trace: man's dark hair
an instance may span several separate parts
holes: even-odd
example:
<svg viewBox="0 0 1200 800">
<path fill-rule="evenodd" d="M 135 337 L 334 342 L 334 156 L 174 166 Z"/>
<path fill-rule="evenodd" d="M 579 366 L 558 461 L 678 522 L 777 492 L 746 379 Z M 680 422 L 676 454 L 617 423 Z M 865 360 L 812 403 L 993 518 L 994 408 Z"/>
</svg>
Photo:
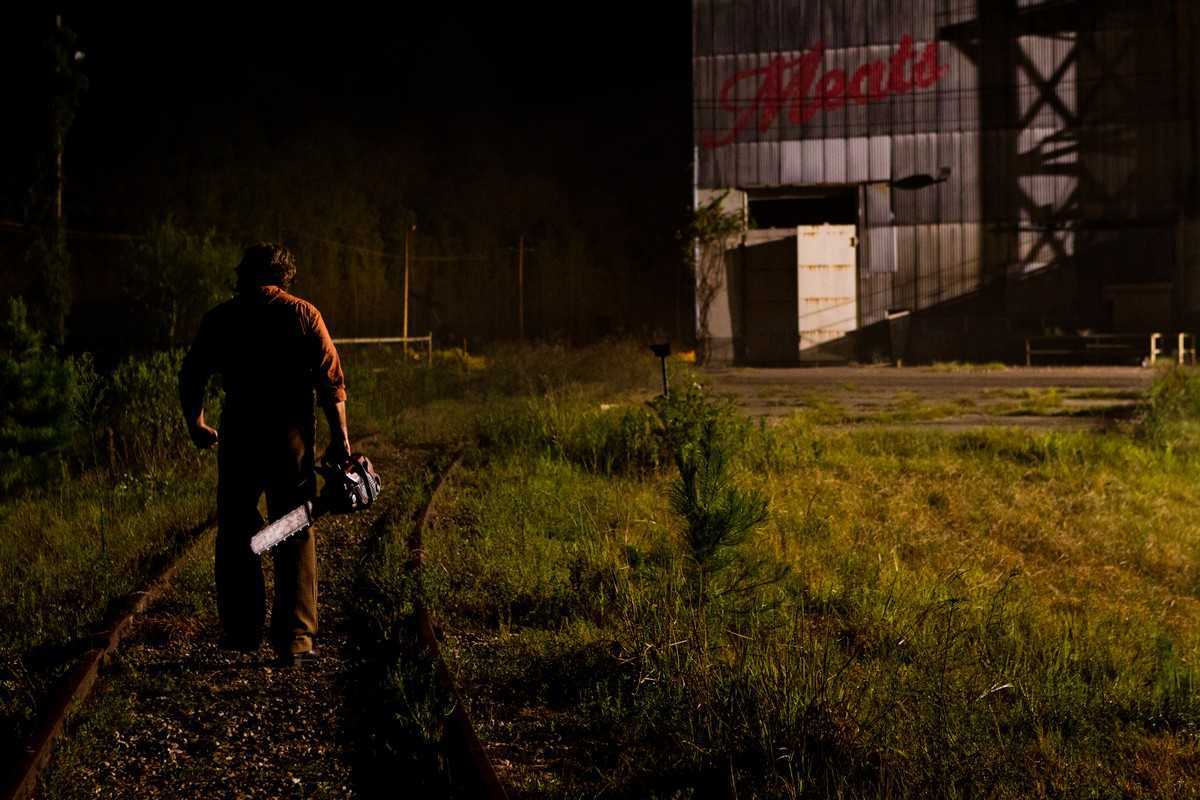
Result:
<svg viewBox="0 0 1200 800">
<path fill-rule="evenodd" d="M 275 243 L 261 242 L 247 248 L 241 261 L 236 269 L 239 291 L 256 286 L 275 285 L 287 290 L 293 282 L 296 272 L 296 265 L 294 256 L 285 246 Z"/>
</svg>

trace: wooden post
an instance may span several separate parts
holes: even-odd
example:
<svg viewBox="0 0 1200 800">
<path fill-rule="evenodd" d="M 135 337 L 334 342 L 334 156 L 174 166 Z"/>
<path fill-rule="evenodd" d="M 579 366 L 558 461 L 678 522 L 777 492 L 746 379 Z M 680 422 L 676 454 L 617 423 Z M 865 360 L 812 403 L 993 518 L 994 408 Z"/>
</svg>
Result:
<svg viewBox="0 0 1200 800">
<path fill-rule="evenodd" d="M 417 226 L 412 225 L 406 233 L 404 243 L 404 264 L 403 287 L 403 328 L 402 335 L 405 339 L 403 346 L 403 354 L 407 357 L 409 351 L 407 339 L 409 335 L 409 289 L 411 254 L 411 237 Z"/>
<path fill-rule="evenodd" d="M 61 226 L 63 222 L 64 215 L 63 192 L 64 187 L 63 148 L 64 141 L 61 118 L 56 110 L 52 116 L 51 123 L 53 127 L 55 162 L 55 190 L 54 213 L 55 222 Z M 62 30 L 62 15 L 56 15 L 55 20 L 56 33 Z M 62 48 L 61 41 L 56 43 L 55 48 Z"/>
<path fill-rule="evenodd" d="M 518 315 L 519 339 L 523 342 L 525 338 L 524 288 L 524 272 L 525 238 L 523 234 L 519 238 L 517 273 Z"/>
</svg>

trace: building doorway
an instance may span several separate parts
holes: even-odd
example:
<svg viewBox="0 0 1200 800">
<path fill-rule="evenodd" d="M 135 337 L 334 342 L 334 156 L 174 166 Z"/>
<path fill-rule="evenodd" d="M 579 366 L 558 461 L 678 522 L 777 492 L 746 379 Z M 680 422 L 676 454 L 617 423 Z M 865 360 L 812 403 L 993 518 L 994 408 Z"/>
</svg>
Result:
<svg viewBox="0 0 1200 800">
<path fill-rule="evenodd" d="M 765 364 L 847 361 L 855 357 L 851 336 L 858 326 L 858 242 L 859 192 L 855 186 L 814 189 L 794 188 L 748 193 L 747 203 L 752 229 L 747 233 L 742 262 L 745 285 L 743 311 L 746 362 Z"/>
</svg>

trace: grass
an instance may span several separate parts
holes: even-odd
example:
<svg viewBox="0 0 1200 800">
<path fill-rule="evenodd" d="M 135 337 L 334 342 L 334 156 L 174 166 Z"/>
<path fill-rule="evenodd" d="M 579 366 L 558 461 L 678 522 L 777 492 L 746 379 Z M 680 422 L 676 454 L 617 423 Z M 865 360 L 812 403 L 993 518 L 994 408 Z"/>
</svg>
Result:
<svg viewBox="0 0 1200 800">
<path fill-rule="evenodd" d="M 35 719 L 46 692 L 88 643 L 83 638 L 103 617 L 109 602 L 141 587 L 152 565 L 213 509 L 213 479 L 197 470 L 195 463 L 186 463 L 141 474 L 112 475 L 104 470 L 72 479 L 68 475 L 53 485 L 0 502 L 0 522 L 6 533 L 0 540 L 0 615 L 6 622 L 0 630 L 0 718 L 4 723 L 0 741 L 14 753 Z"/>
<path fill-rule="evenodd" d="M 747 556 L 789 569 L 789 578 L 700 607 L 688 600 L 687 551 L 666 502 L 668 474 L 607 474 L 569 456 L 516 442 L 477 462 L 454 488 L 453 510 L 427 542 L 432 580 L 425 588 L 446 622 L 461 679 L 473 688 L 486 739 L 520 766 L 507 775 L 522 796 L 676 796 L 718 785 L 744 796 L 1196 796 L 1199 764 L 1200 557 L 1197 465 L 1175 451 L 1127 434 L 822 430 L 802 415 L 775 427 L 745 427 L 738 481 L 771 497 L 771 522 L 745 548 Z"/>
<path fill-rule="evenodd" d="M 97 768 L 112 756 L 113 747 L 127 747 L 118 734 L 136 724 L 136 695 L 176 691 L 170 682 L 178 679 L 168 675 L 154 675 L 138 670 L 118 649 L 111 663 L 106 664 L 103 678 L 105 690 L 101 697 L 92 696 L 88 715 L 74 715 L 67 720 L 67 736 L 60 737 L 55 747 L 54 758 L 40 777 L 37 795 L 46 798 L 70 798 L 87 796 L 86 782 L 78 780 L 81 773 L 94 781 Z M 156 611 L 174 613 L 183 619 L 191 617 L 215 618 L 217 612 L 212 591 L 213 579 L 212 551 L 215 534 L 205 536 L 199 545 L 186 554 L 167 597 L 160 601 Z"/>
<path fill-rule="evenodd" d="M 425 544 L 428 561 L 420 584 L 409 576 L 402 538 L 428 487 L 429 474 L 395 484 L 402 497 L 382 545 L 362 562 L 354 608 L 367 736 L 359 746 L 381 770 L 395 763 L 436 791 L 450 791 L 436 743 L 448 708 L 406 627 L 418 591 L 446 627 L 446 649 L 491 751 L 518 796 L 680 797 L 725 794 L 743 797 L 1200 797 L 1200 674 L 1200 459 L 1200 380 L 1190 371 L 1163 372 L 1137 423 L 1116 431 L 1034 434 L 1006 429 L 958 433 L 883 426 L 972 408 L 934 409 L 906 395 L 853 428 L 829 429 L 826 418 L 845 413 L 831 402 L 767 426 L 729 417 L 735 440 L 734 485 L 768 497 L 770 520 L 736 550 L 740 564 L 757 564 L 777 580 L 717 582 L 707 601 L 696 603 L 690 550 L 668 499 L 674 468 L 645 403 L 656 391 L 657 363 L 634 344 L 612 343 L 578 352 L 551 346 L 503 349 L 477 357 L 441 353 L 430 371 L 376 350 L 347 356 L 352 430 L 435 447 L 474 440 L 482 446 L 447 489 Z M 128 582 L 178 521 L 209 506 L 212 487 L 188 483 L 186 470 L 130 481 L 127 495 L 113 495 L 101 474 L 4 503 L 0 519 L 19 534 L 5 540 L 5 601 L 22 623 L 5 630 L 6 657 L 24 665 L 42 641 L 62 646 Z M 1057 413 L 1072 397 L 1036 392 L 1002 400 Z M 5 702 L 17 710 L 27 684 L 7 675 Z M 137 519 L 161 497 L 176 498 L 157 518 Z M 34 552 L 56 553 L 57 561 L 24 564 Z M 102 529 L 109 562 L 99 561 L 96 534 Z"/>
<path fill-rule="evenodd" d="M 1009 369 L 1008 365 L 1001 362 L 989 362 L 979 363 L 951 361 L 949 362 L 935 362 L 929 367 L 933 372 L 946 373 L 971 372 L 988 372 L 1005 371 Z"/>
</svg>

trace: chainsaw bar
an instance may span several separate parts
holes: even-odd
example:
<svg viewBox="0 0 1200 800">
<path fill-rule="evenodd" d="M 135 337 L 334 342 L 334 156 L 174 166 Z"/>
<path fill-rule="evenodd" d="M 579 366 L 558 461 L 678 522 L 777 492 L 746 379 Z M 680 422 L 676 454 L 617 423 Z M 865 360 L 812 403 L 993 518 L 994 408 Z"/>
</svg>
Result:
<svg viewBox="0 0 1200 800">
<path fill-rule="evenodd" d="M 250 544 L 251 549 L 256 555 L 260 555 L 294 535 L 304 530 L 310 526 L 315 518 L 312 501 L 307 501 L 269 524 L 252 537 Z"/>
</svg>

